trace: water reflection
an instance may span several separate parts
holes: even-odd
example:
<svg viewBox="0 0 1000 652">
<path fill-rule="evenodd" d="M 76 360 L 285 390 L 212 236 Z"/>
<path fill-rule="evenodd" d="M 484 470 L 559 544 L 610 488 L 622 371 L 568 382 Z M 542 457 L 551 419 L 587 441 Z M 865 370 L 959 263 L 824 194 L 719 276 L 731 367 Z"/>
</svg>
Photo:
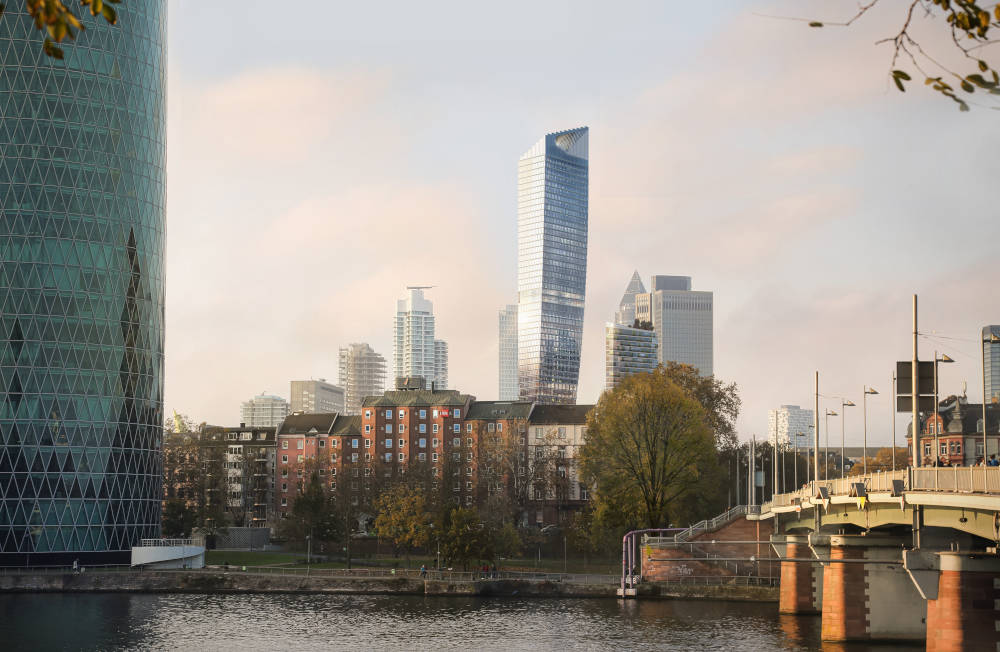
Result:
<svg viewBox="0 0 1000 652">
<path fill-rule="evenodd" d="M 37 595 L 0 595 L 0 637 L 6 649 L 189 649 L 198 650 L 299 649 L 505 650 L 555 649 L 704 650 L 867 650 L 866 646 L 828 647 L 819 641 L 819 617 L 778 616 L 775 604 L 692 601 L 543 600 L 275 594 L 265 595 L 143 595 L 135 594 Z M 910 648 L 877 647 L 878 651 L 923 649 L 919 646 Z"/>
</svg>

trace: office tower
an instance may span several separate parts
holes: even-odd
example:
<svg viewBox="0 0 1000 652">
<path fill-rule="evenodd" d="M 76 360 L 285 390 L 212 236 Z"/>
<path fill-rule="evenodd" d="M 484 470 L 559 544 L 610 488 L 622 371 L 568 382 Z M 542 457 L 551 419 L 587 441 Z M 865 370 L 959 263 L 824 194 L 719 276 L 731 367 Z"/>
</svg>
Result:
<svg viewBox="0 0 1000 652">
<path fill-rule="evenodd" d="M 446 390 L 448 387 L 448 346 L 446 342 L 442 340 L 434 340 L 434 361 L 435 379 L 433 387 L 440 390 Z"/>
<path fill-rule="evenodd" d="M 510 304 L 499 311 L 499 400 L 504 401 L 510 401 L 517 400 L 519 396 L 517 372 L 517 304 Z"/>
<path fill-rule="evenodd" d="M 636 317 L 636 296 L 647 292 L 641 281 L 638 271 L 635 271 L 632 276 L 621 299 L 619 307 L 615 317 L 615 323 L 630 326 L 634 324 Z"/>
<path fill-rule="evenodd" d="M 660 363 L 671 361 L 690 365 L 698 369 L 702 376 L 713 375 L 713 292 L 691 291 L 691 277 L 658 275 L 651 278 L 651 287 L 648 293 L 635 295 L 636 319 L 651 322 L 657 335 Z"/>
<path fill-rule="evenodd" d="M 983 365 L 986 402 L 993 405 L 1000 404 L 1000 341 L 992 341 L 993 337 L 1000 338 L 1000 325 L 984 326 L 982 330 L 983 346 Z"/>
<path fill-rule="evenodd" d="M 241 404 L 241 410 L 240 423 L 248 427 L 277 427 L 289 413 L 289 403 L 280 397 L 262 393 Z"/>
<path fill-rule="evenodd" d="M 0 566 L 129 563 L 131 546 L 160 535 L 162 483 L 165 186 L 165 1 L 122 4 L 117 26 L 81 11 L 86 29 L 61 44 L 65 58 L 56 61 L 43 55 L 42 39 L 21 3 L 7 3 L 0 25 L 2 119 L 0 123 Z"/>
<path fill-rule="evenodd" d="M 428 387 L 447 384 L 447 346 L 443 341 L 435 340 L 435 321 L 432 302 L 424 298 L 423 290 L 429 288 L 422 286 L 412 286 L 407 288 L 409 294 L 407 298 L 397 301 L 397 310 L 394 327 L 394 374 L 396 378 L 411 377 L 419 377 L 424 378 Z M 443 364 L 443 368 L 439 368 L 439 364 Z"/>
<path fill-rule="evenodd" d="M 776 436 L 779 445 L 787 445 L 796 448 L 808 448 L 812 445 L 813 411 L 808 409 L 802 409 L 796 405 L 782 405 L 778 410 L 769 410 L 767 440 L 773 442 Z"/>
<path fill-rule="evenodd" d="M 651 327 L 645 328 L 628 326 L 621 324 L 607 323 L 605 343 L 606 357 L 606 390 L 612 390 L 624 377 L 632 374 L 652 371 L 656 369 L 658 362 L 656 336 Z"/>
<path fill-rule="evenodd" d="M 366 343 L 353 343 L 348 346 L 339 348 L 339 383 L 345 393 L 345 414 L 354 415 L 360 414 L 360 407 L 366 397 L 383 395 L 386 384 L 386 362 L 384 357 L 377 353 Z"/>
<path fill-rule="evenodd" d="M 345 405 L 345 393 L 344 388 L 328 383 L 322 378 L 318 380 L 291 381 L 290 404 L 290 412 L 317 413 L 343 413 Z"/>
<path fill-rule="evenodd" d="M 547 134 L 520 158 L 518 168 L 518 374 L 520 399 L 544 403 L 575 403 L 578 385 L 585 297 L 588 227 L 588 127 Z"/>
</svg>

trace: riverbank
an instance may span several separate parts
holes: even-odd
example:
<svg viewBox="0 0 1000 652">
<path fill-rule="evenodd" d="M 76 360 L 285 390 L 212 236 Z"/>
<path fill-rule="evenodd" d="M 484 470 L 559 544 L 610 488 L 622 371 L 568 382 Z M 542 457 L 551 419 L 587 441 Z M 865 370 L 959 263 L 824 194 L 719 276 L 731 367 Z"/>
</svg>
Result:
<svg viewBox="0 0 1000 652">
<path fill-rule="evenodd" d="M 42 574 L 20 573 L 0 576 L 0 593 L 99 593 L 103 592 L 166 593 L 295 593 L 491 597 L 553 598 L 617 598 L 617 585 L 527 579 L 473 580 L 426 579 L 415 577 L 341 577 L 319 574 L 286 574 L 233 571 L 128 571 L 122 572 L 48 573 Z M 648 583 L 640 586 L 640 598 L 670 598 L 777 602 L 777 587 L 722 585 L 693 585 Z"/>
</svg>

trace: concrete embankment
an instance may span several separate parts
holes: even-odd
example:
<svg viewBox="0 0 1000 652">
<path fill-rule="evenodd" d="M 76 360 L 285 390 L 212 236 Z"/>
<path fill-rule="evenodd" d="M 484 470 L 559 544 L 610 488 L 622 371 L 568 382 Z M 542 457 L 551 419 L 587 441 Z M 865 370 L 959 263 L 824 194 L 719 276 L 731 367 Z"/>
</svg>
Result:
<svg viewBox="0 0 1000 652">
<path fill-rule="evenodd" d="M 324 575 L 274 574 L 232 571 L 148 571 L 139 573 L 20 574 L 0 575 L 0 593 L 41 592 L 234 593 L 306 593 L 491 597 L 616 598 L 616 585 L 530 580 L 492 580 L 458 581 L 400 577 L 370 578 L 333 577 Z M 777 601 L 777 589 L 772 587 L 645 584 L 640 587 L 640 598 L 709 599 L 755 601 Z"/>
</svg>

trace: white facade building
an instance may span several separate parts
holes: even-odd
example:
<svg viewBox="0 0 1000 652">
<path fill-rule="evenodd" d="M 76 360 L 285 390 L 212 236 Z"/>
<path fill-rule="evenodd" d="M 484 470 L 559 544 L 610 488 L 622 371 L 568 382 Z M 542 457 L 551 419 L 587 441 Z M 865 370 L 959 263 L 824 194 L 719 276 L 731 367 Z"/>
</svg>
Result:
<svg viewBox="0 0 1000 652">
<path fill-rule="evenodd" d="M 702 376 L 713 375 L 713 292 L 691 291 L 691 277 L 658 275 L 652 277 L 650 292 L 635 295 L 636 319 L 651 322 L 656 333 L 658 345 L 658 359 L 661 364 L 671 361 L 694 366 Z"/>
<path fill-rule="evenodd" d="M 447 387 L 447 346 L 443 341 L 435 340 L 435 321 L 432 302 L 423 297 L 423 287 L 408 287 L 408 298 L 398 300 L 394 328 L 394 370 L 395 378 L 410 377 L 420 377 L 425 379 L 428 387 Z"/>
<path fill-rule="evenodd" d="M 814 415 L 813 410 L 801 408 L 797 405 L 783 405 L 775 410 L 769 410 L 767 440 L 773 442 L 776 436 L 778 445 L 786 445 L 798 449 L 811 447 L 813 442 L 812 431 L 814 423 Z"/>
<path fill-rule="evenodd" d="M 339 349 L 339 383 L 344 389 L 344 414 L 358 415 L 364 399 L 370 396 L 383 396 L 386 384 L 386 359 L 376 352 L 366 343 L 353 343 Z"/>
<path fill-rule="evenodd" d="M 658 364 L 656 334 L 652 329 L 636 328 L 627 325 L 607 323 L 605 328 L 606 372 L 606 390 L 611 391 L 626 376 L 655 370 Z"/>
<path fill-rule="evenodd" d="M 345 406 L 345 388 L 328 383 L 323 379 L 318 380 L 291 381 L 290 392 L 290 412 L 317 413 L 343 413 Z"/>
<path fill-rule="evenodd" d="M 498 327 L 499 343 L 499 401 L 514 401 L 519 398 L 518 375 L 518 347 L 517 304 L 511 304 L 500 310 Z"/>
<path fill-rule="evenodd" d="M 261 427 L 277 427 L 289 413 L 289 403 L 278 396 L 268 395 L 262 393 L 241 404 L 241 411 L 240 422 L 246 426 Z"/>
</svg>

